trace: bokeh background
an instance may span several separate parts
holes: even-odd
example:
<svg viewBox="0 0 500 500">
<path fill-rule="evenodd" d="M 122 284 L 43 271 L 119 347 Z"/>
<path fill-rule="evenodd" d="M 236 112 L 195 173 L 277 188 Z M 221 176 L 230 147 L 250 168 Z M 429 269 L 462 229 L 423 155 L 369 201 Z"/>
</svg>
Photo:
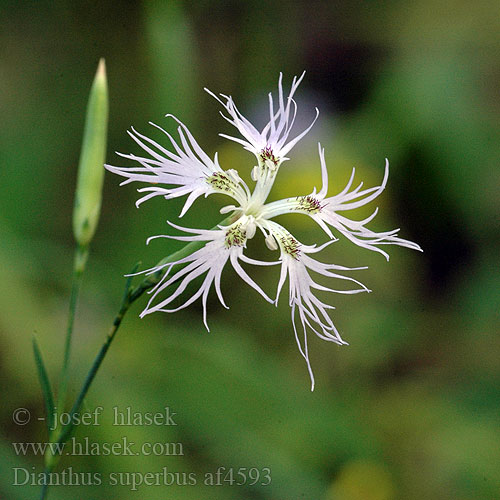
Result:
<svg viewBox="0 0 500 500">
<path fill-rule="evenodd" d="M 308 193 L 320 183 L 317 141 L 325 145 L 332 193 L 341 190 L 355 165 L 358 179 L 375 186 L 382 179 L 385 156 L 392 162 L 389 186 L 378 201 L 381 211 L 372 228 L 380 230 L 402 227 L 401 236 L 421 243 L 423 254 L 396 247 L 390 248 L 391 260 L 340 241 L 323 252 L 323 260 L 349 266 L 369 265 L 358 276 L 374 293 L 331 297 L 332 317 L 350 346 L 341 348 L 311 337 L 310 350 L 318 386 L 311 394 L 307 370 L 294 341 L 285 294 L 276 310 L 227 270 L 222 279 L 231 310 L 226 311 L 211 297 L 208 334 L 203 328 L 199 303 L 183 312 L 137 318 L 145 299 L 131 309 L 85 403 L 88 409 L 105 408 L 100 427 L 80 428 L 76 438 L 97 441 L 182 442 L 184 456 L 97 456 L 64 458 L 59 467 L 103 474 L 103 485 L 54 487 L 48 498 L 344 500 L 446 499 L 461 500 L 500 498 L 500 376 L 499 297 L 500 19 L 497 2 L 487 0 L 438 2 L 432 0 L 265 2 L 261 0 L 236 1 L 24 2 L 0 1 L 0 227 L 0 370 L 1 384 L 0 499 L 36 498 L 39 487 L 13 485 L 13 466 L 41 472 L 41 457 L 15 455 L 11 442 L 44 441 L 43 405 L 31 351 L 31 335 L 36 332 L 54 383 L 60 370 L 73 255 L 71 215 L 86 101 L 99 57 L 106 57 L 110 91 L 109 164 L 123 164 L 114 152 L 139 152 L 125 132 L 131 126 L 158 139 L 148 120 L 174 131 L 165 113 L 173 113 L 186 123 L 210 156 L 217 150 L 224 168 L 236 168 L 248 178 L 254 157 L 216 134 L 234 132 L 218 114 L 219 106 L 202 88 L 233 95 L 244 114 L 263 125 L 268 91 L 275 90 L 280 70 L 288 86 L 293 76 L 308 71 L 298 93 L 299 127 L 312 119 L 314 106 L 321 108 L 320 119 L 281 170 L 272 198 Z M 135 209 L 136 186 L 117 187 L 120 179 L 107 173 L 101 221 L 93 245 L 77 315 L 70 392 L 74 396 L 118 308 L 126 274 L 138 260 L 148 267 L 180 246 L 161 239 L 145 247 L 147 236 L 168 233 L 167 220 L 175 221 L 182 202 L 155 199 Z M 159 472 L 164 467 L 173 472 L 196 472 L 196 486 L 110 486 L 105 479 L 112 471 Z M 219 468 L 272 468 L 272 483 L 267 486 L 203 486 L 203 475 Z M 116 427 L 110 419 L 115 406 L 141 412 L 176 411 L 177 427 Z M 181 224 L 209 228 L 219 221 L 222 198 L 199 199 Z M 282 219 L 307 243 L 325 241 L 319 229 L 307 217 Z M 34 420 L 24 427 L 12 424 L 12 411 L 19 406 L 31 410 Z M 258 268 L 252 276 L 269 292 L 277 285 L 274 273 Z"/>
</svg>

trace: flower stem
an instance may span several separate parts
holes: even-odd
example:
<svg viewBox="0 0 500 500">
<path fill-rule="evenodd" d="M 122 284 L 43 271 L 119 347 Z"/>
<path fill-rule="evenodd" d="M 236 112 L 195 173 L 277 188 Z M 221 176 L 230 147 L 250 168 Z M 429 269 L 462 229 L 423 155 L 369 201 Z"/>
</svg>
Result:
<svg viewBox="0 0 500 500">
<path fill-rule="evenodd" d="M 68 373 L 71 349 L 74 321 L 78 297 L 83 274 L 88 256 L 88 246 L 78 245 L 76 249 L 75 254 L 73 273 L 73 278 L 70 299 L 69 308 L 68 323 L 67 328 L 63 363 L 58 394 L 58 400 L 57 407 L 59 412 L 63 412 L 66 400 L 67 391 Z"/>
</svg>

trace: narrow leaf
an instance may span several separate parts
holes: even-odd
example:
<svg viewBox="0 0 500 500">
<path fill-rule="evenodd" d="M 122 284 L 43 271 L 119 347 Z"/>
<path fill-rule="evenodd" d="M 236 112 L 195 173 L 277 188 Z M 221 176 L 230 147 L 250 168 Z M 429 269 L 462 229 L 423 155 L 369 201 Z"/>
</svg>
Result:
<svg viewBox="0 0 500 500">
<path fill-rule="evenodd" d="M 33 334 L 32 342 L 33 340 L 33 350 L 38 373 L 38 375 L 45 403 L 46 417 L 46 422 L 48 433 L 50 434 L 53 427 L 54 409 L 54 399 L 48 375 L 44 364 L 39 346 L 35 336 Z"/>
</svg>

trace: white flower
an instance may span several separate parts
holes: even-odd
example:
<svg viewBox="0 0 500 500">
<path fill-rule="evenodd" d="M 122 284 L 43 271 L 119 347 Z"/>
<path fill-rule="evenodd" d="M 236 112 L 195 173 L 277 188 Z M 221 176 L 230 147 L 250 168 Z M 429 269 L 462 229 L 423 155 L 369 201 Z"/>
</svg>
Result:
<svg viewBox="0 0 500 500">
<path fill-rule="evenodd" d="M 222 135 L 241 144 L 255 155 L 258 163 L 251 172 L 255 185 L 252 192 L 235 170 L 222 170 L 215 155 L 213 162 L 203 151 L 187 129 L 180 121 L 178 131 L 182 147 L 166 132 L 175 152 L 170 151 L 154 141 L 132 130 L 131 136 L 149 156 L 145 157 L 130 154 L 121 156 L 139 163 L 138 167 L 105 167 L 127 178 L 122 184 L 135 181 L 156 183 L 139 191 L 148 193 L 138 203 L 159 195 L 168 199 L 188 194 L 181 216 L 187 211 L 197 197 L 214 193 L 221 193 L 232 198 L 232 202 L 220 211 L 231 214 L 225 223 L 211 230 L 185 228 L 169 223 L 175 228 L 189 234 L 184 236 L 159 235 L 148 240 L 165 237 L 188 242 L 198 242 L 201 246 L 185 257 L 153 267 L 143 273 L 163 273 L 162 278 L 150 292 L 152 295 L 141 317 L 156 311 L 175 312 L 188 306 L 201 297 L 203 306 L 203 320 L 207 328 L 207 298 L 212 285 L 222 305 L 226 307 L 221 289 L 221 274 L 228 261 L 240 278 L 254 289 L 268 301 L 276 304 L 284 284 L 288 278 L 292 323 L 299 351 L 306 361 L 314 390 L 314 380 L 308 349 L 308 332 L 312 332 L 322 339 L 341 345 L 345 344 L 328 313 L 334 307 L 319 300 L 315 295 L 315 291 L 346 294 L 353 294 L 371 291 L 358 281 L 339 272 L 360 270 L 366 267 L 350 268 L 317 261 L 310 256 L 337 240 L 331 228 L 359 246 L 382 253 L 388 260 L 388 255 L 379 245 L 396 245 L 421 250 L 417 244 L 397 237 L 398 230 L 376 233 L 365 226 L 376 216 L 377 210 L 369 217 L 361 221 L 352 221 L 340 213 L 365 205 L 377 197 L 385 188 L 388 176 L 388 163 L 382 185 L 361 191 L 362 184 L 350 191 L 354 175 L 354 170 L 348 185 L 335 196 L 327 197 L 328 177 L 323 148 L 319 147 L 323 186 L 318 193 L 315 188 L 311 194 L 268 203 L 267 198 L 282 162 L 289 159 L 285 156 L 308 131 L 312 125 L 292 139 L 288 140 L 296 115 L 296 106 L 293 96 L 303 77 L 294 78 L 288 98 L 283 97 L 281 74 L 278 86 L 278 110 L 274 106 L 272 96 L 269 96 L 270 120 L 261 133 L 239 112 L 230 97 L 222 95 L 225 102 L 218 98 L 231 117 L 224 117 L 238 129 L 243 139 Z M 296 213 L 310 215 L 323 229 L 331 239 L 321 246 L 301 244 L 288 230 L 272 219 L 286 213 Z M 281 269 L 275 300 L 270 299 L 240 265 L 240 261 L 258 266 L 280 264 Z M 244 254 L 248 241 L 255 237 L 258 229 L 261 233 L 269 250 L 280 250 L 279 260 L 267 262 L 251 259 Z M 179 306 L 173 307 L 173 302 L 185 292 L 189 284 L 198 278 L 203 280 L 199 289 Z M 311 277 L 312 273 L 352 286 L 329 288 L 318 283 Z M 298 316 L 301 325 L 295 324 Z"/>
</svg>

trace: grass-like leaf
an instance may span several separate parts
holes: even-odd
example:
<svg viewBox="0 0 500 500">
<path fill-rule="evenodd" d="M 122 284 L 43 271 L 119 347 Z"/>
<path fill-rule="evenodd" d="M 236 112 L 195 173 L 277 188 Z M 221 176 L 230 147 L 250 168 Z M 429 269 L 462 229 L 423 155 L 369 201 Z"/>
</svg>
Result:
<svg viewBox="0 0 500 500">
<path fill-rule="evenodd" d="M 50 434 L 53 427 L 54 409 L 54 399 L 50 383 L 38 343 L 34 334 L 32 339 L 33 343 L 33 347 L 34 355 L 43 396 L 45 404 L 46 416 L 46 422 L 48 433 Z"/>
</svg>

